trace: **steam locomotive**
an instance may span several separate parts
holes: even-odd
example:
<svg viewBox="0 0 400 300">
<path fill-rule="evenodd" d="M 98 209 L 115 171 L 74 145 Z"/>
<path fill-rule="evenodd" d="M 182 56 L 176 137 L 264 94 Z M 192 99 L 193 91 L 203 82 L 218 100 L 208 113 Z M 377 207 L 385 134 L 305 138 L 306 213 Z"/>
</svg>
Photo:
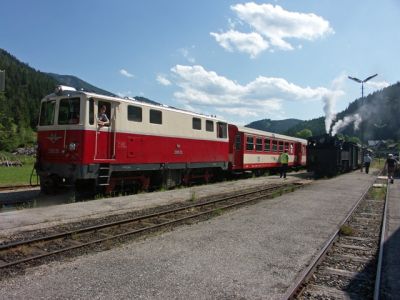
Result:
<svg viewBox="0 0 400 300">
<path fill-rule="evenodd" d="M 323 134 L 323 135 L 308 137 L 307 150 L 307 170 L 314 172 L 315 177 L 332 177 L 340 173 L 348 172 L 360 168 L 362 164 L 362 149 L 360 145 L 352 142 L 348 142 L 338 138 L 337 136 L 331 136 L 327 134 Z"/>
</svg>

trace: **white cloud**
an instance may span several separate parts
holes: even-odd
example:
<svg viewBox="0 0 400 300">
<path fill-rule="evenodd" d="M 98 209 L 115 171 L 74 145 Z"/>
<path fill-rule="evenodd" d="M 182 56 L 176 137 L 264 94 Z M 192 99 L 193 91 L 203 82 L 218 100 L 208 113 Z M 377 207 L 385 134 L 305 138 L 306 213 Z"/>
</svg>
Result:
<svg viewBox="0 0 400 300">
<path fill-rule="evenodd" d="M 174 83 L 181 89 L 174 93 L 174 97 L 185 105 L 193 107 L 194 106 L 211 107 L 217 111 L 242 117 L 261 117 L 270 116 L 282 113 L 282 103 L 285 101 L 309 101 L 320 100 L 332 91 L 322 87 L 315 88 L 305 87 L 300 87 L 281 78 L 259 76 L 254 80 L 244 85 L 238 83 L 232 80 L 220 75 L 213 71 L 207 71 L 201 65 L 189 66 L 177 65 L 170 70 L 173 74 Z"/>
<path fill-rule="evenodd" d="M 129 78 L 135 77 L 134 76 L 134 75 L 130 73 L 126 70 L 125 69 L 121 69 L 119 72 L 120 74 Z"/>
<path fill-rule="evenodd" d="M 158 74 L 156 80 L 162 85 L 167 86 L 171 85 L 171 84 L 170 80 L 167 79 L 165 75 L 161 74 Z"/>
<path fill-rule="evenodd" d="M 235 47 L 238 51 L 248 53 L 254 58 L 254 53 L 247 50 L 254 48 L 254 45 L 260 45 L 262 40 L 262 44 L 269 46 L 259 47 L 258 53 L 269 48 L 271 52 L 275 49 L 282 50 L 293 50 L 296 48 L 285 39 L 291 39 L 293 38 L 311 41 L 335 33 L 328 21 L 312 13 L 303 13 L 286 11 L 280 5 L 262 4 L 257 4 L 253 2 L 249 2 L 244 4 L 237 4 L 230 7 L 242 22 L 248 25 L 254 31 L 250 33 L 240 33 L 249 38 L 234 39 L 232 32 L 235 32 L 235 37 L 239 36 L 240 32 L 232 29 L 227 32 L 218 34 L 211 33 L 219 44 L 226 49 L 232 51 Z M 232 28 L 232 21 L 229 19 L 229 26 Z M 258 34 L 257 41 L 254 37 L 254 34 Z M 228 48 L 227 43 L 228 37 L 230 38 Z M 245 43 L 249 43 L 246 47 Z"/>
<path fill-rule="evenodd" d="M 241 52 L 249 53 L 251 57 L 254 58 L 261 52 L 268 48 L 269 46 L 268 42 L 264 40 L 262 36 L 256 32 L 248 33 L 243 33 L 232 30 L 227 31 L 229 32 L 221 33 L 217 33 L 211 32 L 210 35 L 214 36 L 217 42 L 225 49 L 231 52 L 235 49 Z"/>
<path fill-rule="evenodd" d="M 377 90 L 378 90 L 388 87 L 390 84 L 388 82 L 384 81 L 376 82 L 378 81 L 368 81 L 364 84 L 366 85 L 372 89 Z"/>
</svg>

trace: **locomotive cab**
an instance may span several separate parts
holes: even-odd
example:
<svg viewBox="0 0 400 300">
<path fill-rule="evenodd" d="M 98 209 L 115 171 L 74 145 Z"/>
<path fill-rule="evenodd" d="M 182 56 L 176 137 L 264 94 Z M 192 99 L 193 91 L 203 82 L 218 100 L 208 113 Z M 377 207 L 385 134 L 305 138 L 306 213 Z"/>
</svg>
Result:
<svg viewBox="0 0 400 300">
<path fill-rule="evenodd" d="M 81 178 L 94 179 L 96 175 L 90 176 L 91 170 L 90 161 L 94 159 L 112 159 L 114 155 L 114 146 L 115 112 L 116 104 L 111 101 L 105 101 L 90 97 L 85 93 L 77 91 L 73 88 L 65 87 L 58 87 L 55 92 L 42 99 L 41 104 L 38 128 L 38 153 L 35 168 L 40 177 L 41 189 L 45 192 L 51 192 L 61 185 L 71 185 Z M 111 121 L 106 125 L 100 126 L 97 118 L 100 107 L 105 107 L 105 113 Z"/>
</svg>

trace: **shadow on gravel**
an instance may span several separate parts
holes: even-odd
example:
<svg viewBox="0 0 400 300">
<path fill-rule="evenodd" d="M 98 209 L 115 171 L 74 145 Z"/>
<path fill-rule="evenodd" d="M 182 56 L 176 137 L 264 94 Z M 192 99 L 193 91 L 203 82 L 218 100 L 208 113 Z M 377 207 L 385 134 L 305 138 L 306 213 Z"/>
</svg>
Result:
<svg viewBox="0 0 400 300">
<path fill-rule="evenodd" d="M 25 208 L 45 207 L 48 206 L 68 203 L 75 202 L 74 191 L 61 193 L 54 195 L 47 195 L 41 194 L 39 188 L 34 188 L 36 189 L 31 189 L 15 191 L 8 191 L 0 193 L 0 213 L 8 211 L 17 210 Z"/>
</svg>

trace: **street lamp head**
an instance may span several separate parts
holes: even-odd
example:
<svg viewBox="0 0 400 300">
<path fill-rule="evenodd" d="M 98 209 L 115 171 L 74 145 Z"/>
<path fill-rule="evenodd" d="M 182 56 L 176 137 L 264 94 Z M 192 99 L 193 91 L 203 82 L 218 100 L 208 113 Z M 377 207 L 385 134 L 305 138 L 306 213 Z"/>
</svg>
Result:
<svg viewBox="0 0 400 300">
<path fill-rule="evenodd" d="M 359 83 L 361 83 L 364 82 L 359 79 L 354 77 L 348 76 L 348 78 L 355 81 Z"/>
<path fill-rule="evenodd" d="M 365 82 L 366 82 L 371 79 L 377 76 L 379 74 L 375 74 L 375 75 L 370 76 L 367 78 L 362 81 Z"/>
</svg>

